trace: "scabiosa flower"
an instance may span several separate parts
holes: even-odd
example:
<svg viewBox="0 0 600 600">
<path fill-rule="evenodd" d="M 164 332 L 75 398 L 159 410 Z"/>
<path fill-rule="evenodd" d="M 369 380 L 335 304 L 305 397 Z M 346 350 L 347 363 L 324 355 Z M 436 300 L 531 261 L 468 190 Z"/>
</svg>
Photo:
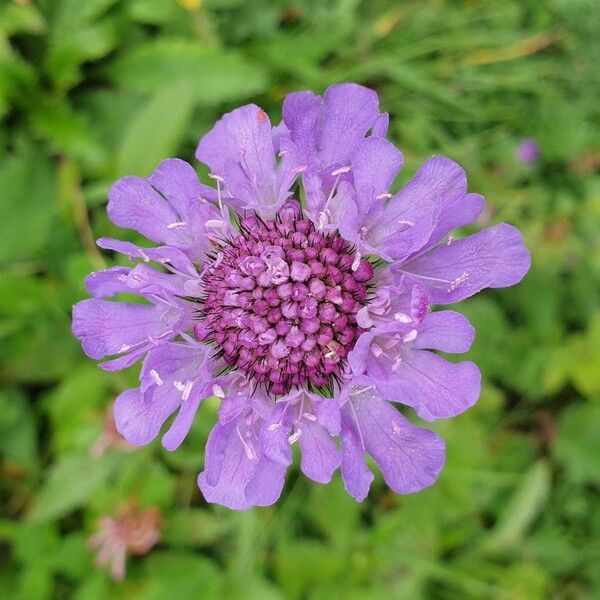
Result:
<svg viewBox="0 0 600 600">
<path fill-rule="evenodd" d="M 113 579 L 120 581 L 125 577 L 127 555 L 145 555 L 160 541 L 160 527 L 162 519 L 157 508 L 138 509 L 130 503 L 120 509 L 116 516 L 105 515 L 100 519 L 98 531 L 88 539 L 89 547 L 98 550 L 96 557 L 96 564 L 103 567 L 107 567 Z"/>
<path fill-rule="evenodd" d="M 192 166 L 178 159 L 165 160 L 149 178 L 127 177 L 117 182 L 109 192 L 108 215 L 118 225 L 136 230 L 160 246 L 144 247 L 107 238 L 98 240 L 100 247 L 129 256 L 133 266 L 118 266 L 90 275 L 85 283 L 93 298 L 78 303 L 73 310 L 73 330 L 90 358 L 109 358 L 100 365 L 106 370 L 124 369 L 144 357 L 139 387 L 121 393 L 114 409 L 118 431 L 134 446 L 151 442 L 174 414 L 161 440 L 166 449 L 175 451 L 187 434 L 203 399 L 213 395 L 221 399 L 218 420 L 208 438 L 199 486 L 206 500 L 237 509 L 274 503 L 281 493 L 295 442 L 300 446 L 302 472 L 313 481 L 327 484 L 339 466 L 348 493 L 358 500 L 366 498 L 373 476 L 366 462 L 367 453 L 377 463 L 387 484 L 397 493 L 417 492 L 436 481 L 445 460 L 444 444 L 439 436 L 408 421 L 393 404 L 409 405 L 424 421 L 453 417 L 477 402 L 481 376 L 473 362 L 449 362 L 434 352 L 465 353 L 475 333 L 465 317 L 451 310 L 432 311 L 432 304 L 450 305 L 489 287 L 506 287 L 518 283 L 528 270 L 531 260 L 518 230 L 503 223 L 458 240 L 451 232 L 476 220 L 484 205 L 482 196 L 468 192 L 465 171 L 449 158 L 431 157 L 397 194 L 389 190 L 402 164 L 402 155 L 385 137 L 388 121 L 373 91 L 355 84 L 332 85 L 322 97 L 306 92 L 289 94 L 283 104 L 283 121 L 274 128 L 261 108 L 251 104 L 225 115 L 199 143 L 195 157 L 209 166 L 212 185 L 200 183 Z M 106 299 L 121 292 L 136 293 L 144 303 L 117 302 Z"/>
<path fill-rule="evenodd" d="M 538 161 L 539 155 L 539 146 L 536 140 L 532 138 L 527 138 L 520 143 L 516 150 L 516 157 L 519 162 L 526 165 L 534 165 Z"/>
</svg>

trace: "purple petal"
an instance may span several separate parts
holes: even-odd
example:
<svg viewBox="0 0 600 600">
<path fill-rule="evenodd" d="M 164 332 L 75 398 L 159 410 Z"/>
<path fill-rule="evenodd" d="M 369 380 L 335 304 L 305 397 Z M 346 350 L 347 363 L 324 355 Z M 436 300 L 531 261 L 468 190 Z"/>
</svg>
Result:
<svg viewBox="0 0 600 600">
<path fill-rule="evenodd" d="M 245 494 L 248 504 L 252 506 L 269 506 L 275 503 L 279 499 L 284 485 L 287 466 L 270 460 L 264 457 L 261 457 L 253 476 L 245 488 Z"/>
<path fill-rule="evenodd" d="M 167 402 L 148 402 L 143 399 L 139 388 L 127 390 L 119 395 L 115 401 L 114 408 L 114 414 L 117 431 L 132 445 L 139 446 L 147 444 L 157 436 L 163 424 L 179 406 L 180 399 L 176 397 L 169 398 Z"/>
<path fill-rule="evenodd" d="M 297 147 L 302 161 L 306 164 L 317 163 L 317 153 L 320 131 L 320 117 L 323 106 L 323 99 L 310 92 L 297 92 L 287 95 L 283 103 L 282 114 L 284 124 Z"/>
<path fill-rule="evenodd" d="M 72 329 L 74 336 L 81 340 L 84 352 L 90 357 L 96 359 L 126 352 L 138 344 L 145 344 L 152 340 L 156 340 L 172 332 L 172 326 L 177 320 L 178 315 L 155 306 L 114 302 L 97 299 L 88 299 L 80 302 L 73 307 L 73 322 Z"/>
<path fill-rule="evenodd" d="M 208 165 L 217 176 L 221 178 L 228 193 L 224 199 L 242 208 L 251 208 L 269 211 L 276 211 L 289 195 L 289 188 L 297 174 L 292 170 L 296 163 L 292 148 L 287 146 L 280 170 L 276 168 L 275 152 L 270 121 L 266 113 L 256 105 L 247 105 L 224 115 L 208 134 L 201 139 L 196 152 L 196 158 Z"/>
<path fill-rule="evenodd" d="M 338 435 L 340 431 L 341 421 L 340 408 L 338 402 L 334 399 L 325 398 L 315 395 L 312 398 L 312 404 L 313 410 L 317 418 L 318 423 L 324 427 L 331 435 Z"/>
<path fill-rule="evenodd" d="M 446 304 L 462 300 L 473 295 L 486 287 L 499 288 L 515 285 L 522 279 L 529 269 L 531 262 L 531 257 L 525 246 L 521 233 L 513 226 L 506 224 L 500 224 L 473 235 L 433 249 L 428 253 L 401 266 L 394 267 L 398 273 L 414 275 L 429 290 L 433 303 Z"/>
<path fill-rule="evenodd" d="M 389 114 L 386 112 L 379 114 L 372 128 L 372 137 L 385 137 L 389 126 Z"/>
<path fill-rule="evenodd" d="M 354 185 L 357 192 L 357 197 L 361 210 L 365 214 L 374 203 L 382 207 L 387 198 L 381 196 L 387 193 L 403 162 L 402 153 L 390 142 L 383 138 L 370 137 L 360 141 L 355 152 L 352 157 L 352 170 Z"/>
<path fill-rule="evenodd" d="M 178 222 L 180 218 L 174 209 L 151 186 L 146 180 L 138 177 L 128 176 L 117 181 L 110 189 L 107 210 L 109 218 L 118 226 L 135 230 L 154 242 L 167 242 L 172 240 L 174 236 L 168 228 L 170 224 Z"/>
<path fill-rule="evenodd" d="M 178 271 L 189 275 L 192 277 L 197 277 L 197 271 L 190 259 L 179 249 L 166 246 L 155 248 L 142 248 L 132 243 L 110 238 L 99 238 L 96 243 L 100 248 L 117 252 L 129 257 L 132 260 L 140 259 L 146 262 L 154 261 L 164 265 L 171 265 Z"/>
<path fill-rule="evenodd" d="M 190 430 L 201 402 L 203 398 L 197 397 L 188 400 L 182 403 L 176 417 L 167 431 L 162 438 L 162 444 L 165 449 L 169 451 L 174 451 L 181 445 L 188 434 Z"/>
<path fill-rule="evenodd" d="M 85 287 L 91 295 L 97 298 L 103 298 L 113 296 L 120 293 L 131 292 L 131 290 L 127 284 L 127 277 L 130 271 L 128 267 L 116 266 L 108 269 L 92 273 L 85 279 Z"/>
<path fill-rule="evenodd" d="M 396 260 L 402 260 L 425 246 L 435 230 L 441 213 L 441 206 L 445 199 L 458 194 L 463 182 L 466 191 L 466 181 L 461 180 L 462 169 L 452 161 L 441 157 L 435 157 L 424 163 L 413 177 L 388 203 L 379 213 L 375 215 L 365 225 L 369 228 L 365 240 L 383 255 Z"/>
<path fill-rule="evenodd" d="M 473 223 L 479 215 L 483 209 L 485 204 L 483 196 L 475 193 L 465 193 L 464 195 L 456 194 L 455 196 L 445 197 L 440 205 L 440 212 L 436 226 L 427 245 L 429 247 L 436 244 L 455 229 Z"/>
<path fill-rule="evenodd" d="M 249 172 L 262 177 L 263 181 L 269 180 L 275 168 L 275 161 L 270 120 L 264 111 L 254 104 L 249 104 L 224 115 L 215 125 L 200 141 L 196 151 L 196 158 L 210 167 L 215 174 L 223 174 L 228 161 L 238 163 L 243 162 Z"/>
<path fill-rule="evenodd" d="M 299 438 L 299 443 L 302 453 L 301 464 L 301 468 L 304 474 L 311 479 L 319 483 L 328 483 L 331 479 L 334 472 L 341 464 L 341 454 L 337 446 L 329 433 L 318 423 L 303 419 L 302 422 L 302 432 Z"/>
<path fill-rule="evenodd" d="M 321 165 L 325 166 L 337 163 L 347 164 L 356 145 L 377 122 L 379 115 L 379 107 L 378 96 L 374 91 L 362 86 L 352 83 L 329 86 L 324 95 L 324 110 L 320 140 Z"/>
<path fill-rule="evenodd" d="M 388 486 L 397 493 L 405 494 L 419 491 L 433 484 L 437 479 L 445 461 L 445 446 L 443 441 L 436 433 L 414 426 L 389 404 L 368 391 L 352 395 L 349 401 L 354 409 L 353 416 L 364 441 L 364 447 L 377 463 Z"/>
<path fill-rule="evenodd" d="M 456 228 L 472 223 L 480 213 L 484 205 L 483 197 L 478 194 L 467 193 L 467 179 L 465 171 L 458 163 L 444 156 L 435 156 L 424 163 L 420 169 L 422 189 L 412 191 L 419 193 L 428 191 L 435 200 L 438 212 L 436 225 L 431 234 L 428 246 L 435 244 Z"/>
<path fill-rule="evenodd" d="M 418 329 L 418 334 L 411 346 L 416 349 L 433 349 L 451 353 L 463 353 L 469 350 L 474 339 L 475 331 L 468 319 L 461 314 L 454 311 L 439 311 L 427 315 Z"/>
<path fill-rule="evenodd" d="M 255 472 L 259 461 L 259 454 L 253 449 L 249 449 L 242 443 L 241 436 L 245 435 L 237 429 L 237 421 L 224 424 L 219 422 L 215 425 L 208 438 L 205 451 L 205 470 L 199 474 L 198 485 L 207 502 L 220 504 L 235 510 L 247 510 L 251 505 L 245 494 L 245 489 Z"/>
<path fill-rule="evenodd" d="M 162 161 L 153 173 L 146 179 L 175 209 L 181 217 L 186 217 L 191 206 L 201 203 L 201 199 L 208 199 L 212 200 L 216 198 L 216 191 L 200 182 L 196 172 L 190 164 L 180 159 L 175 158 Z"/>
<path fill-rule="evenodd" d="M 381 393 L 387 398 L 398 401 L 414 408 L 419 417 L 429 421 L 456 416 L 474 405 L 479 396 L 481 385 L 481 375 L 476 365 L 469 361 L 457 363 L 451 363 L 433 353 L 422 350 L 410 350 L 404 354 L 402 364 L 396 372 L 392 372 L 387 380 L 379 379 L 376 384 Z"/>
<path fill-rule="evenodd" d="M 341 432 L 340 437 L 342 445 L 342 454 L 341 472 L 345 487 L 348 493 L 359 502 L 363 501 L 368 494 L 374 476 L 367 466 L 365 459 L 365 447 L 360 431 L 357 426 L 353 406 L 346 405 L 342 408 L 341 419 Z"/>
</svg>

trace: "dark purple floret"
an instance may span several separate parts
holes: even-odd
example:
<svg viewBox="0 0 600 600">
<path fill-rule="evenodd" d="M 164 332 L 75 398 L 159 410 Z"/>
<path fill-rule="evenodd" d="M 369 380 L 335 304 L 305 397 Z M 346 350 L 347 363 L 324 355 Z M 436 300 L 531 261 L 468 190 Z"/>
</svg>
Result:
<svg viewBox="0 0 600 600">
<path fill-rule="evenodd" d="M 356 324 L 356 313 L 366 304 L 368 285 L 374 270 L 366 259 L 357 260 L 352 246 L 340 236 L 320 232 L 310 220 L 290 212 L 282 219 L 264 221 L 254 216 L 242 219 L 241 232 L 218 250 L 203 274 L 206 294 L 201 312 L 203 320 L 195 329 L 198 339 L 214 342 L 225 363 L 242 371 L 275 395 L 287 394 L 292 388 L 310 385 L 319 388 L 331 386 L 347 365 L 345 360 L 363 330 Z"/>
</svg>

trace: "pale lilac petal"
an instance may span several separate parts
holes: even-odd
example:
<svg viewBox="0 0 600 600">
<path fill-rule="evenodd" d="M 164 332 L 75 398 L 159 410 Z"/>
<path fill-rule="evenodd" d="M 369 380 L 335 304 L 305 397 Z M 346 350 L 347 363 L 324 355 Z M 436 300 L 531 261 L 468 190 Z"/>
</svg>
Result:
<svg viewBox="0 0 600 600">
<path fill-rule="evenodd" d="M 343 453 L 341 467 L 341 472 L 345 487 L 348 493 L 359 502 L 363 501 L 368 494 L 374 476 L 367 466 L 365 458 L 365 448 L 361 433 L 357 426 L 354 410 L 351 405 L 347 404 L 342 408 L 341 417 L 341 432 L 340 437 Z"/>
<path fill-rule="evenodd" d="M 172 311 L 154 306 L 107 301 L 98 299 L 88 299 L 80 302 L 73 307 L 73 322 L 72 329 L 74 336 L 81 340 L 84 352 L 89 356 L 96 359 L 126 352 L 131 348 L 139 344 L 147 343 L 149 339 L 157 340 L 172 332 L 172 326 L 177 321 L 179 316 L 176 311 Z"/>
<path fill-rule="evenodd" d="M 452 353 L 464 353 L 470 349 L 476 332 L 467 318 L 458 312 L 448 310 L 428 314 L 420 325 L 416 339 L 412 343 L 412 347 L 416 349 L 432 349 Z"/>
<path fill-rule="evenodd" d="M 180 220 L 176 212 L 147 181 L 139 177 L 127 176 L 117 181 L 110 189 L 107 210 L 109 218 L 118 226 L 135 230 L 154 242 L 167 242 L 172 240 L 173 236 L 167 226 Z"/>
<path fill-rule="evenodd" d="M 208 165 L 217 176 L 221 178 L 226 192 L 222 199 L 242 208 L 273 211 L 280 207 L 289 195 L 289 188 L 296 175 L 293 171 L 295 160 L 293 156 L 293 148 L 287 148 L 287 155 L 282 158 L 282 168 L 277 170 L 271 124 L 265 112 L 257 106 L 252 104 L 237 109 L 223 116 L 219 122 L 201 139 L 196 151 L 196 158 Z"/>
<path fill-rule="evenodd" d="M 403 161 L 402 153 L 390 142 L 383 138 L 371 137 L 360 141 L 351 160 L 353 180 L 358 197 L 368 197 L 370 203 L 375 202 L 382 205 L 387 198 L 377 198 L 388 191 L 402 165 Z"/>
<path fill-rule="evenodd" d="M 291 136 L 298 149 L 302 161 L 306 164 L 317 164 L 317 154 L 320 131 L 320 117 L 323 106 L 323 99 L 310 91 L 297 92 L 287 95 L 283 103 L 282 116 L 289 136 Z"/>
<path fill-rule="evenodd" d="M 104 270 L 95 272 L 86 277 L 85 282 L 85 286 L 89 293 L 96 298 L 106 298 L 121 293 L 132 292 L 127 284 L 127 277 L 130 271 L 128 267 L 116 266 Z"/>
<path fill-rule="evenodd" d="M 391 199 L 382 211 L 375 215 L 365 224 L 369 228 L 365 239 L 371 247 L 379 249 L 380 253 L 394 260 L 402 260 L 421 249 L 427 244 L 436 228 L 441 214 L 443 204 L 447 199 L 466 193 L 466 179 L 463 179 L 464 172 L 457 164 L 442 157 L 434 157 L 423 164 L 412 179 Z"/>
<path fill-rule="evenodd" d="M 334 472 L 341 464 L 341 454 L 336 444 L 331 436 L 324 427 L 317 423 L 304 419 L 302 422 L 302 431 L 298 441 L 302 452 L 301 463 L 302 472 L 308 477 L 313 480 L 320 483 L 328 483 L 331 479 Z"/>
<path fill-rule="evenodd" d="M 119 395 L 115 401 L 114 408 L 114 415 L 117 431 L 131 444 L 137 446 L 145 445 L 154 439 L 159 433 L 162 426 L 179 405 L 180 399 L 174 395 L 161 402 L 144 401 L 140 392 L 140 388 L 127 390 Z"/>
<path fill-rule="evenodd" d="M 275 167 L 275 158 L 273 146 L 270 120 L 264 111 L 254 104 L 250 104 L 234 110 L 224 115 L 215 125 L 200 141 L 196 151 L 196 158 L 210 167 L 215 174 L 222 174 L 229 160 L 237 163 L 242 162 L 247 168 L 248 172 L 254 174 L 263 181 L 267 181 L 271 177 Z"/>
<path fill-rule="evenodd" d="M 99 363 L 99 366 L 104 370 L 111 372 L 122 370 L 128 368 L 134 364 L 144 356 L 148 352 L 149 346 L 145 344 L 126 354 L 110 360 Z"/>
<path fill-rule="evenodd" d="M 479 194 L 471 193 L 450 195 L 444 198 L 440 205 L 440 212 L 438 217 L 437 224 L 432 233 L 429 241 L 426 247 L 430 247 L 436 244 L 455 229 L 461 227 L 468 225 L 474 222 L 480 214 L 485 205 L 484 197 Z"/>
<path fill-rule="evenodd" d="M 261 457 L 254 473 L 244 491 L 248 504 L 252 506 L 269 506 L 275 503 L 279 498 L 282 492 L 285 481 L 285 477 L 287 470 L 287 466 L 270 460 L 264 457 Z"/>
<path fill-rule="evenodd" d="M 261 442 L 262 450 L 266 458 L 276 463 L 287 466 L 291 463 L 292 459 L 291 449 L 288 439 L 292 427 L 293 415 L 293 411 L 287 409 L 286 402 L 279 402 L 272 411 L 261 432 Z"/>
<path fill-rule="evenodd" d="M 256 471 L 259 460 L 259 454 L 245 448 L 241 438 L 245 433 L 239 431 L 236 421 L 225 424 L 217 421 L 208 438 L 205 451 L 205 470 L 198 475 L 198 485 L 207 502 L 220 504 L 235 510 L 247 510 L 251 505 L 245 494 L 245 488 Z"/>
<path fill-rule="evenodd" d="M 194 397 L 182 403 L 176 416 L 169 428 L 162 438 L 162 444 L 165 449 L 169 451 L 174 451 L 181 445 L 188 434 L 194 421 L 198 409 L 202 400 L 202 397 Z"/>
<path fill-rule="evenodd" d="M 434 303 L 443 304 L 457 302 L 473 295 L 486 287 L 499 288 L 515 285 L 522 279 L 529 269 L 531 262 L 531 257 L 525 246 L 521 233 L 513 226 L 506 224 L 500 224 L 470 236 L 436 248 L 424 255 L 396 268 L 398 272 L 414 275 L 420 282 L 427 287 Z"/>
<path fill-rule="evenodd" d="M 313 411 L 319 424 L 323 426 L 331 435 L 338 435 L 340 431 L 341 423 L 340 407 L 338 401 L 334 398 L 326 398 L 316 395 L 312 395 L 312 403 Z"/>
<path fill-rule="evenodd" d="M 479 396 L 481 385 L 481 375 L 476 365 L 470 361 L 451 363 L 433 353 L 422 350 L 411 349 L 405 353 L 400 368 L 385 381 L 381 379 L 377 380 L 377 386 L 382 394 L 388 399 L 398 401 L 414 408 L 418 416 L 429 421 L 456 416 L 474 405 Z"/>
<path fill-rule="evenodd" d="M 185 218 L 191 206 L 201 203 L 201 199 L 212 200 L 217 199 L 215 190 L 201 183 L 194 168 L 188 163 L 180 159 L 174 158 L 162 161 L 153 173 L 146 179 L 175 209 L 181 218 Z"/>
<path fill-rule="evenodd" d="M 126 256 L 133 260 L 139 259 L 147 262 L 152 261 L 157 262 L 163 265 L 170 265 L 177 271 L 191 276 L 192 277 L 197 277 L 197 271 L 195 267 L 188 257 L 179 249 L 167 246 L 152 248 L 143 248 L 131 243 L 111 238 L 99 238 L 96 243 L 100 248 L 117 252 Z"/>
<path fill-rule="evenodd" d="M 445 445 L 442 439 L 435 433 L 415 426 L 408 421 L 391 405 L 372 394 L 358 394 L 350 399 L 353 407 L 357 426 L 360 430 L 366 451 L 370 454 L 377 463 L 388 486 L 397 493 L 404 494 L 416 492 L 432 485 L 437 479 L 445 461 Z"/>
<path fill-rule="evenodd" d="M 352 83 L 329 86 L 323 97 L 324 103 L 324 110 L 320 141 L 321 164 L 324 166 L 339 163 L 343 164 L 349 161 L 355 145 L 359 142 L 376 123 L 380 114 L 378 96 L 374 91 L 362 86 Z"/>
<path fill-rule="evenodd" d="M 387 133 L 389 125 L 389 114 L 386 112 L 379 114 L 372 128 L 372 137 L 385 137 Z"/>
</svg>

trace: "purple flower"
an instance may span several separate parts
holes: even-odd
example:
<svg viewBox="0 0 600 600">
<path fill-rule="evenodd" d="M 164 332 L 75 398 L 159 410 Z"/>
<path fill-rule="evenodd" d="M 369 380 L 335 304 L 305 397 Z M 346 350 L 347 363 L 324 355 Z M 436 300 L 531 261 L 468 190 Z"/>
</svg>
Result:
<svg viewBox="0 0 600 600">
<path fill-rule="evenodd" d="M 539 155 L 539 146 L 536 140 L 532 138 L 529 138 L 522 141 L 516 149 L 516 157 L 519 162 L 526 165 L 533 165 L 538 161 Z"/>
<path fill-rule="evenodd" d="M 126 177 L 115 184 L 109 194 L 108 215 L 116 224 L 136 230 L 160 246 L 146 247 L 104 238 L 98 245 L 131 258 L 131 267 L 118 266 L 90 275 L 85 283 L 93 298 L 78 303 L 73 310 L 73 331 L 90 357 L 107 359 L 100 365 L 109 371 L 126 368 L 143 358 L 139 387 L 121 393 L 114 408 L 117 430 L 133 445 L 144 445 L 158 436 L 167 420 L 175 415 L 162 437 L 164 448 L 174 451 L 186 437 L 202 400 L 213 395 L 222 400 L 218 420 L 207 440 L 204 469 L 197 480 L 206 500 L 240 510 L 276 502 L 292 459 L 291 445 L 299 444 L 302 473 L 318 483 L 328 483 L 339 466 L 348 492 L 359 501 L 367 495 L 373 476 L 365 460 L 367 453 L 377 463 L 387 484 L 398 493 L 413 493 L 434 483 L 445 461 L 444 443 L 436 434 L 411 424 L 393 404 L 407 404 L 425 421 L 456 416 L 477 402 L 481 373 L 471 361 L 449 362 L 435 352 L 464 353 L 470 348 L 475 332 L 465 317 L 453 310 L 432 310 L 432 306 L 455 303 L 488 287 L 506 287 L 518 283 L 530 267 L 530 256 L 517 229 L 503 223 L 455 241 L 452 231 L 475 221 L 484 205 L 482 196 L 467 191 L 466 175 L 461 167 L 445 157 L 431 157 L 397 194 L 389 189 L 402 164 L 402 155 L 385 137 L 389 117 L 379 111 L 377 94 L 353 83 L 331 86 L 321 98 L 309 92 L 291 94 L 284 102 L 282 123 L 274 128 L 263 110 L 251 104 L 225 115 L 199 143 L 196 156 L 210 167 L 213 187 L 200 183 L 192 167 L 178 159 L 165 160 L 149 178 Z M 122 292 L 137 294 L 142 302 L 126 303 L 108 299 Z"/>
</svg>

